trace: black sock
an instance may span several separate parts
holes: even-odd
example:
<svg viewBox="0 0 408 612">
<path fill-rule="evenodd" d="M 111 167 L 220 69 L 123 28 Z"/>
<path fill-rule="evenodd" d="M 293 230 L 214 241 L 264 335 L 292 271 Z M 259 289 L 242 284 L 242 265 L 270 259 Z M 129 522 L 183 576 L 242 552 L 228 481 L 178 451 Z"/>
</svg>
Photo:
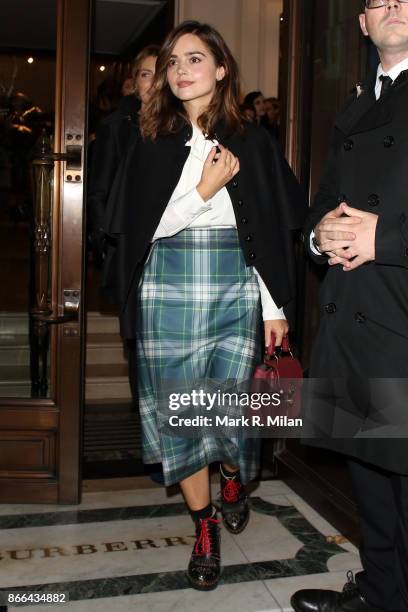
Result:
<svg viewBox="0 0 408 612">
<path fill-rule="evenodd" d="M 211 502 L 210 502 L 207 506 L 199 510 L 194 511 L 190 510 L 191 515 L 194 522 L 197 522 L 201 519 L 210 518 L 214 516 L 215 516 L 215 509 Z"/>
<path fill-rule="evenodd" d="M 232 479 L 239 480 L 240 482 L 240 470 L 238 469 L 237 471 L 231 472 L 226 469 L 221 463 L 220 466 L 221 480 Z"/>
</svg>

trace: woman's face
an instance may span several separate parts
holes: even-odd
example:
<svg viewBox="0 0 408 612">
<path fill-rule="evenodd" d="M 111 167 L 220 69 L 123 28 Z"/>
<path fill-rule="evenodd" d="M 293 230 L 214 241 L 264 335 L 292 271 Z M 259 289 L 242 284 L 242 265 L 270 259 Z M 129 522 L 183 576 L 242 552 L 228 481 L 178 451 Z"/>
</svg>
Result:
<svg viewBox="0 0 408 612">
<path fill-rule="evenodd" d="M 263 95 L 261 95 L 256 98 L 255 98 L 253 102 L 255 110 L 257 117 L 259 117 L 265 115 L 264 99 Z"/>
<path fill-rule="evenodd" d="M 141 63 L 137 71 L 135 79 L 135 92 L 143 104 L 148 103 L 151 95 L 151 89 L 155 73 L 156 63 L 157 58 L 153 56 L 147 56 Z"/>
<path fill-rule="evenodd" d="M 123 96 L 133 95 L 135 92 L 135 83 L 133 78 L 130 77 L 126 79 L 125 80 L 122 85 L 121 92 Z"/>
<path fill-rule="evenodd" d="M 172 93 L 184 103 L 188 104 L 194 101 L 200 104 L 200 107 L 207 107 L 213 97 L 216 87 L 216 82 L 225 77 L 225 69 L 221 66 L 217 67 L 212 53 L 199 37 L 193 34 L 185 34 L 179 38 L 174 47 L 167 71 L 167 78 Z"/>
</svg>

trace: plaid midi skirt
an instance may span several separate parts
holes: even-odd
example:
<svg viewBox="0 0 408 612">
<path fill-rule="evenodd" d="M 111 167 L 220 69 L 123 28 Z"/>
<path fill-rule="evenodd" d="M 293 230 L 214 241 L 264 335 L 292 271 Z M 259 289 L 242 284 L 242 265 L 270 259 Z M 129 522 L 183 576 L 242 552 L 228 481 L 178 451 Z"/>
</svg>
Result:
<svg viewBox="0 0 408 612">
<path fill-rule="evenodd" d="M 143 462 L 148 463 L 162 463 L 165 486 L 175 484 L 213 462 L 220 461 L 240 468 L 243 484 L 256 477 L 259 467 L 259 440 L 241 435 L 219 437 L 204 432 L 193 438 L 166 434 L 160 429 L 158 420 L 159 392 L 164 380 L 180 381 L 180 388 L 188 387 L 195 380 L 220 381 L 231 380 L 250 381 L 255 365 L 260 361 L 260 297 L 259 286 L 253 268 L 246 266 L 235 228 L 188 228 L 171 237 L 157 240 L 153 245 L 140 282 L 138 293 L 137 364 L 139 406 L 141 417 Z"/>
</svg>

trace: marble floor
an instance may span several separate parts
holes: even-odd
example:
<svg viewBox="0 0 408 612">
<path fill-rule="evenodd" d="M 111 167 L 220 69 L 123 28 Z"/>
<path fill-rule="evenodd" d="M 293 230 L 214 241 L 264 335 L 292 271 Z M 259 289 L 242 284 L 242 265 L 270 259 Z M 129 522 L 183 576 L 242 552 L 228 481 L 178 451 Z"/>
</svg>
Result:
<svg viewBox="0 0 408 612">
<path fill-rule="evenodd" d="M 29 609 L 45 612 L 57 607 L 67 611 L 83 612 L 106 611 L 198 612 L 216 609 L 220 612 L 290 611 L 290 596 L 297 589 L 306 587 L 341 588 L 346 580 L 346 572 L 359 570 L 360 564 L 357 550 L 286 485 L 281 480 L 262 481 L 251 493 L 251 519 L 248 527 L 241 535 L 233 536 L 223 528 L 221 533 L 223 570 L 220 586 L 212 592 L 203 593 L 190 589 L 184 575 L 193 543 L 193 525 L 179 493 L 170 495 L 161 487 L 107 492 L 85 492 L 80 506 L 0 505 L 0 589 L 36 592 L 66 592 L 70 602 L 62 605 L 33 605 Z M 215 499 L 218 492 L 218 485 L 212 484 Z"/>
</svg>

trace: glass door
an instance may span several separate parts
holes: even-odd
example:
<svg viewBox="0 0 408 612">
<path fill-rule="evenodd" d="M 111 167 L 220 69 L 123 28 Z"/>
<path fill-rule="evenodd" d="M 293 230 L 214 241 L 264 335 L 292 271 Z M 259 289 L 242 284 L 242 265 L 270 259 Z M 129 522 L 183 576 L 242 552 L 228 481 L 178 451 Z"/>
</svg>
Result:
<svg viewBox="0 0 408 612">
<path fill-rule="evenodd" d="M 0 502 L 45 502 L 77 503 L 80 495 L 80 457 L 83 362 L 82 351 L 83 319 L 83 211 L 86 117 L 90 2 L 86 0 L 44 0 L 34 3 L 27 0 L 12 0 L 2 3 L 0 64 L 0 273 L 2 281 L 0 287 Z"/>
</svg>

